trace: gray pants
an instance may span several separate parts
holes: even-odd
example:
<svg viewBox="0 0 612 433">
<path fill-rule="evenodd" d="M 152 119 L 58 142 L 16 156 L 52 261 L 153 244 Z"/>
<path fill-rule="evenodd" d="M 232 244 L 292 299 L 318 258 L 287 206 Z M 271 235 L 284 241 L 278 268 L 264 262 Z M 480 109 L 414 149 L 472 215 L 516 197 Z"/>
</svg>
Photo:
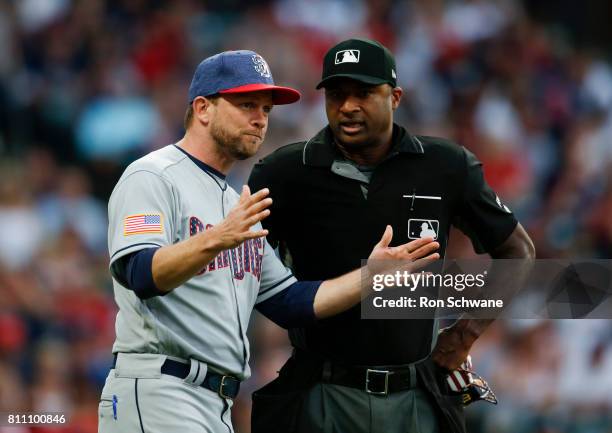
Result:
<svg viewBox="0 0 612 433">
<path fill-rule="evenodd" d="M 287 377 L 280 377 L 253 394 L 252 431 L 258 433 L 438 433 L 440 429 L 436 412 L 423 389 L 416 388 L 381 396 L 366 393 L 365 390 L 324 383 L 317 383 L 305 389 L 292 389 L 290 383 L 287 388 L 282 382 Z"/>
<path fill-rule="evenodd" d="M 308 392 L 304 407 L 304 416 L 308 419 L 307 423 L 312 423 L 316 430 L 327 433 L 361 433 L 438 433 L 438 425 L 435 413 L 424 392 L 419 389 L 413 389 L 384 396 L 371 395 L 362 390 L 342 386 L 327 384 L 317 384 Z"/>
<path fill-rule="evenodd" d="M 170 432 L 193 433 L 233 433 L 231 421 L 231 400 L 222 399 L 218 394 L 199 386 L 206 373 L 206 364 L 191 359 L 191 373 L 184 379 L 160 373 L 161 366 L 166 359 L 166 355 L 136 354 L 119 354 L 115 368 L 110 371 L 103 389 L 98 412 L 99 426 L 98 433 L 165 433 Z"/>
</svg>

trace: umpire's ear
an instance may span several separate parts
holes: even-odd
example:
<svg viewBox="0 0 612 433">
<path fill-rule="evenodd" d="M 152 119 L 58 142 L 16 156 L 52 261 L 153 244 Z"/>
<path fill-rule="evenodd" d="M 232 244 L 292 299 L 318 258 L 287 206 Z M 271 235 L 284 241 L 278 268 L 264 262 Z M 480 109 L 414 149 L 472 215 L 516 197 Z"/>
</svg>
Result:
<svg viewBox="0 0 612 433">
<path fill-rule="evenodd" d="M 392 109 L 394 110 L 398 108 L 401 98 L 403 94 L 403 90 L 402 88 L 398 86 L 391 89 L 392 105 Z"/>
</svg>

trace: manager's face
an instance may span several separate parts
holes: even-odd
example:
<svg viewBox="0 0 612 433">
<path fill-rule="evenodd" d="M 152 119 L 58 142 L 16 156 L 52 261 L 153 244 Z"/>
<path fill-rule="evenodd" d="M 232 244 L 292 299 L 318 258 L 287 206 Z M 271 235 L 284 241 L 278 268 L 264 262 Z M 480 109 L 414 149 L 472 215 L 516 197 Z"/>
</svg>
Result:
<svg viewBox="0 0 612 433">
<path fill-rule="evenodd" d="M 393 88 L 389 84 L 371 85 L 348 78 L 338 78 L 325 85 L 325 102 L 328 121 L 336 140 L 348 150 L 361 148 L 378 144 L 383 137 L 387 137 L 392 128 L 393 122 L 393 112 L 399 104 L 402 92 L 400 87 Z"/>
<path fill-rule="evenodd" d="M 210 133 L 218 148 L 224 153 L 237 160 L 244 160 L 254 155 L 259 149 L 264 140 L 268 125 L 268 117 L 273 105 L 272 93 L 268 91 L 256 91 L 252 92 L 220 95 L 213 103 L 210 124 Z"/>
</svg>

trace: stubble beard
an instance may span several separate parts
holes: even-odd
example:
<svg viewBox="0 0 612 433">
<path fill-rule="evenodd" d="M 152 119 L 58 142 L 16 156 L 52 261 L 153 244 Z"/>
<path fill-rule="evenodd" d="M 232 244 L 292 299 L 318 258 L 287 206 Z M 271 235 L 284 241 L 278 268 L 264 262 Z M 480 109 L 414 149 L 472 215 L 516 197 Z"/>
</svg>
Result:
<svg viewBox="0 0 612 433">
<path fill-rule="evenodd" d="M 250 150 L 243 142 L 243 138 L 242 134 L 238 134 L 234 135 L 217 123 L 211 123 L 210 133 L 218 148 L 221 152 L 227 154 L 235 160 L 244 160 L 249 158 L 255 154 L 257 149 L 254 151 Z"/>
</svg>

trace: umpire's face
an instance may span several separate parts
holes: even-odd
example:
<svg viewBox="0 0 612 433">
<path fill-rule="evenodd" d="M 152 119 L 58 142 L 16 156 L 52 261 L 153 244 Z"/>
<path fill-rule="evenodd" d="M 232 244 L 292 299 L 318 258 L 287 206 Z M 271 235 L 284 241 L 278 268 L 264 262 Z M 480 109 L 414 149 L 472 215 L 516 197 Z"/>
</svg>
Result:
<svg viewBox="0 0 612 433">
<path fill-rule="evenodd" d="M 210 134 L 220 151 L 237 160 L 244 160 L 254 155 L 259 149 L 264 140 L 268 125 L 268 116 L 273 106 L 273 99 L 270 91 L 255 91 L 242 93 L 224 94 L 215 99 L 211 107 L 209 128 Z"/>
<path fill-rule="evenodd" d="M 326 85 L 325 90 L 326 111 L 329 124 L 336 140 L 348 150 L 362 148 L 369 146 L 376 146 L 391 133 L 393 122 L 393 113 L 399 104 L 402 93 L 401 87 L 392 88 L 389 84 L 371 85 L 348 78 L 338 78 Z"/>
</svg>

